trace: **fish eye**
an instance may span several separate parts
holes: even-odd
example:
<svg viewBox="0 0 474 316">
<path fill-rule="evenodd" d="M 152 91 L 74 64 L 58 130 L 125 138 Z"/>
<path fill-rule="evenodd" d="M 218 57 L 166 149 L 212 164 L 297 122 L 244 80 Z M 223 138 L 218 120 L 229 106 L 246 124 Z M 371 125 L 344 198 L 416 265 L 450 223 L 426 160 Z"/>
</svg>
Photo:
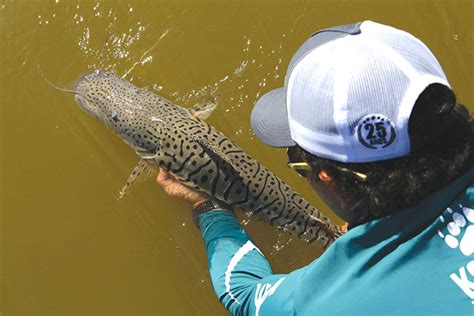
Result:
<svg viewBox="0 0 474 316">
<path fill-rule="evenodd" d="M 115 122 L 118 122 L 119 118 L 118 120 L 118 113 L 115 111 L 113 111 L 111 115 L 112 116 L 112 120 Z"/>
</svg>

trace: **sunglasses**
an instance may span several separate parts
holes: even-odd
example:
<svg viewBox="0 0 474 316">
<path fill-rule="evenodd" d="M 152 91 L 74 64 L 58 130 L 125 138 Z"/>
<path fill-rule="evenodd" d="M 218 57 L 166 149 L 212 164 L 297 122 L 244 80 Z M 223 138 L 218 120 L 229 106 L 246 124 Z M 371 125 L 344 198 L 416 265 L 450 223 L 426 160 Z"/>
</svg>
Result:
<svg viewBox="0 0 474 316">
<path fill-rule="evenodd" d="M 291 169 L 295 170 L 302 177 L 306 178 L 311 171 L 311 166 L 306 162 L 304 160 L 301 154 L 297 149 L 297 147 L 288 147 L 287 150 L 288 161 L 287 166 Z M 336 167 L 339 171 L 350 174 L 359 181 L 363 182 L 367 181 L 367 175 L 363 173 L 357 172 L 344 167 Z"/>
<path fill-rule="evenodd" d="M 305 162 L 302 156 L 300 150 L 299 152 L 295 146 L 293 147 L 288 147 L 287 150 L 288 161 L 287 166 L 291 169 L 295 170 L 299 175 L 305 178 L 307 178 L 308 174 L 311 172 L 311 168 L 309 164 Z"/>
</svg>

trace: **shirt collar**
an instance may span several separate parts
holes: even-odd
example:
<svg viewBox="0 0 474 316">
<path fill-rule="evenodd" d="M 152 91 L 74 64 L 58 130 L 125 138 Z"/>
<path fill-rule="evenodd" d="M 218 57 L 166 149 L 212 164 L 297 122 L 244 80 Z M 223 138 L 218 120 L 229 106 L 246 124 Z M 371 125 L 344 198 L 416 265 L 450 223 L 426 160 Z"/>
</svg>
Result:
<svg viewBox="0 0 474 316">
<path fill-rule="evenodd" d="M 346 234 L 348 238 L 355 240 L 362 243 L 362 247 L 366 247 L 386 239 L 394 238 L 409 239 L 429 226 L 448 206 L 457 197 L 465 191 L 468 186 L 474 182 L 474 167 L 470 171 L 452 182 L 443 188 L 437 191 L 413 206 L 391 215 L 371 221 L 353 228 Z"/>
</svg>

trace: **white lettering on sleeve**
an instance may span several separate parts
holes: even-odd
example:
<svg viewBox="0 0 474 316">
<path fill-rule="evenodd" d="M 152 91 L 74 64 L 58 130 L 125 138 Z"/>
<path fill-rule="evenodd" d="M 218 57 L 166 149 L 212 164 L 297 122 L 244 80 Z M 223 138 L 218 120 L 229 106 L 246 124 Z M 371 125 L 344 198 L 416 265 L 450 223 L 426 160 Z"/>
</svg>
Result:
<svg viewBox="0 0 474 316">
<path fill-rule="evenodd" d="M 232 272 L 238 263 L 246 254 L 255 249 L 256 250 L 261 254 L 262 254 L 260 250 L 249 240 L 243 245 L 239 249 L 234 255 L 230 261 L 225 273 L 225 283 L 226 293 L 229 293 L 230 297 L 234 300 L 239 304 L 241 304 L 232 293 L 230 285 L 231 275 Z"/>
<path fill-rule="evenodd" d="M 256 315 L 257 316 L 259 315 L 259 311 L 261 306 L 266 299 L 270 296 L 273 295 L 276 290 L 286 277 L 281 277 L 272 287 L 272 285 L 268 283 L 264 284 L 257 284 L 257 287 L 255 295 Z"/>
</svg>

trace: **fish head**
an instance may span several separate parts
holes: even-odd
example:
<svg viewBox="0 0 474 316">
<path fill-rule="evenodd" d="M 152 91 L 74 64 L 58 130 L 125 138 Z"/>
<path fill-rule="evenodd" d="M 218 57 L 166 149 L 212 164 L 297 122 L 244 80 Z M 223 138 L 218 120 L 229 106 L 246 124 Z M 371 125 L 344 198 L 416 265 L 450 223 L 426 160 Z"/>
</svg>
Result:
<svg viewBox="0 0 474 316">
<path fill-rule="evenodd" d="M 147 159 L 151 158 L 157 155 L 159 148 L 159 142 L 158 131 L 160 120 L 157 112 L 151 110 L 149 93 L 135 86 L 112 72 L 95 71 L 82 76 L 76 81 L 75 88 L 75 101 L 77 105 L 90 114 L 117 134 L 129 145 L 135 150 L 140 157 Z"/>
</svg>

